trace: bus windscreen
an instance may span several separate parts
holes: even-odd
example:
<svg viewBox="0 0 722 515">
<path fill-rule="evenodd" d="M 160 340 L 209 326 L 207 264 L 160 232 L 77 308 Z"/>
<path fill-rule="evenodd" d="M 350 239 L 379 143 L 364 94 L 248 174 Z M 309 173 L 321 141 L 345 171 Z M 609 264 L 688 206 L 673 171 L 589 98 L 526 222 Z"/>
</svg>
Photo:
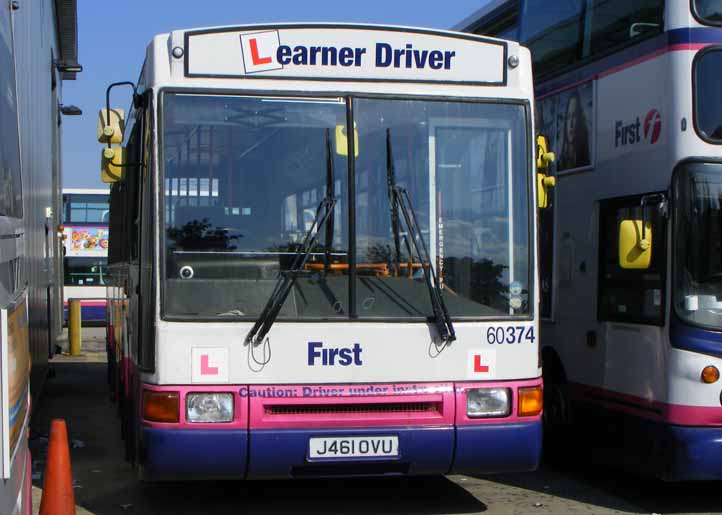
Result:
<svg viewBox="0 0 722 515">
<path fill-rule="evenodd" d="M 397 99 L 353 99 L 351 107 L 345 99 L 164 94 L 163 144 L 165 264 L 164 314 L 184 318 L 258 318 L 282 275 L 291 271 L 293 258 L 314 221 L 320 201 L 332 190 L 335 200 L 332 234 L 323 229 L 303 266 L 279 312 L 278 319 L 349 319 L 350 311 L 351 267 L 355 266 L 355 315 L 359 318 L 435 318 L 435 311 L 425 279 L 425 263 L 412 248 L 409 228 L 393 231 L 388 178 L 387 147 L 392 146 L 396 184 L 407 192 L 417 218 L 418 230 L 429 249 L 429 260 L 438 275 L 439 288 L 451 317 L 524 316 L 531 312 L 529 169 L 525 109 L 522 105 Z M 327 185 L 326 133 L 333 135 L 333 187 Z M 346 126 L 350 107 L 353 114 L 354 148 L 349 148 Z M 349 191 L 349 156 L 353 156 L 355 194 Z M 350 213 L 348 196 L 353 195 L 353 207 Z"/>
</svg>

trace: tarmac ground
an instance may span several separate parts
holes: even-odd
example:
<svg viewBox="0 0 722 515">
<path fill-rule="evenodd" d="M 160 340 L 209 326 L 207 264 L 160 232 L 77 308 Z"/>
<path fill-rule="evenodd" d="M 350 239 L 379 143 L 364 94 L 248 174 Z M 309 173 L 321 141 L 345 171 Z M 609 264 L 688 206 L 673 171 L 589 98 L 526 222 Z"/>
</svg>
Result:
<svg viewBox="0 0 722 515">
<path fill-rule="evenodd" d="M 36 514 L 39 506 L 45 457 L 47 452 L 47 432 L 52 418 L 64 418 L 68 424 L 77 513 L 81 515 L 174 514 L 337 514 L 492 514 L 507 515 L 528 514 L 703 514 L 722 513 L 722 485 L 716 483 L 667 484 L 655 480 L 641 479 L 616 471 L 595 469 L 576 462 L 556 468 L 545 464 L 538 472 L 487 477 L 453 476 L 420 478 L 399 478 L 144 484 L 138 481 L 133 470 L 124 458 L 116 407 L 110 400 L 106 377 L 103 328 L 84 328 L 82 354 L 79 358 L 60 354 L 51 361 L 53 372 L 32 418 L 30 443 L 33 456 L 34 508 Z"/>
</svg>

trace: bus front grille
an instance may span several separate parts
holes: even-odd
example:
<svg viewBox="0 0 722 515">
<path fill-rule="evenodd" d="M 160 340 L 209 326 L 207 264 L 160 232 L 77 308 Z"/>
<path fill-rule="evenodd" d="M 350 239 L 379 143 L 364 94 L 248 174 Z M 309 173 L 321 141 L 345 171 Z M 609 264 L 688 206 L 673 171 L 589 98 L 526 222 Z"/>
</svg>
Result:
<svg viewBox="0 0 722 515">
<path fill-rule="evenodd" d="M 268 415 L 303 415 L 326 414 L 342 414 L 346 413 L 350 414 L 365 413 L 429 413 L 440 414 L 441 410 L 441 405 L 437 402 L 411 402 L 407 403 L 396 402 L 392 403 L 353 403 L 319 404 L 306 405 L 298 404 L 278 404 L 265 406 L 265 413 Z"/>
</svg>

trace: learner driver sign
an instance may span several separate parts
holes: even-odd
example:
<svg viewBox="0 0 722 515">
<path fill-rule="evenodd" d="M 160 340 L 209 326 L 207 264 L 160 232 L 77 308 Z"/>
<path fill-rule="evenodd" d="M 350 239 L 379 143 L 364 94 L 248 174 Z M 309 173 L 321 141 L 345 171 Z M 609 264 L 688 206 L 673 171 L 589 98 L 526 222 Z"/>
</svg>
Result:
<svg viewBox="0 0 722 515">
<path fill-rule="evenodd" d="M 468 83 L 490 85 L 503 85 L 505 81 L 505 65 L 506 43 L 475 36 L 425 30 L 375 27 L 362 28 L 338 26 L 315 25 L 311 26 L 246 27 L 187 32 L 185 36 L 186 77 L 258 77 L 323 80 L 370 80 Z"/>
</svg>

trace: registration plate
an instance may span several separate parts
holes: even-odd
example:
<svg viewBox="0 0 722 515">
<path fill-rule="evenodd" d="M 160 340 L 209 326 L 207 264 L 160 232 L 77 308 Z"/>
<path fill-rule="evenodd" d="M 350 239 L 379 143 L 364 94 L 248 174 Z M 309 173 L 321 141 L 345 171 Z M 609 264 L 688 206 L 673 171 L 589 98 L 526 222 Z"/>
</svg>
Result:
<svg viewBox="0 0 722 515">
<path fill-rule="evenodd" d="M 309 459 L 365 458 L 368 457 L 397 457 L 399 453 L 398 450 L 398 436 L 372 436 L 368 437 L 312 437 L 309 441 Z"/>
</svg>

